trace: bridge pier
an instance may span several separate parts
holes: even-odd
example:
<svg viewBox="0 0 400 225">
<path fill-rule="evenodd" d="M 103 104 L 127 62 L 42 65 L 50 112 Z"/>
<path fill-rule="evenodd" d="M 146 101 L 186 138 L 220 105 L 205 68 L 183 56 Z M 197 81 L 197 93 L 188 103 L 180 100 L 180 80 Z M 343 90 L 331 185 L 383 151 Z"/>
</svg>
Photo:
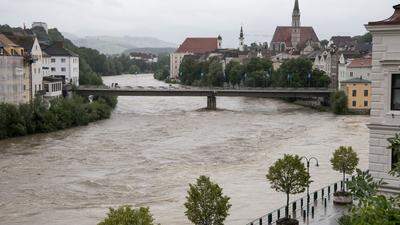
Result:
<svg viewBox="0 0 400 225">
<path fill-rule="evenodd" d="M 215 110 L 217 109 L 216 102 L 216 97 L 214 96 L 207 96 L 207 110 Z"/>
</svg>

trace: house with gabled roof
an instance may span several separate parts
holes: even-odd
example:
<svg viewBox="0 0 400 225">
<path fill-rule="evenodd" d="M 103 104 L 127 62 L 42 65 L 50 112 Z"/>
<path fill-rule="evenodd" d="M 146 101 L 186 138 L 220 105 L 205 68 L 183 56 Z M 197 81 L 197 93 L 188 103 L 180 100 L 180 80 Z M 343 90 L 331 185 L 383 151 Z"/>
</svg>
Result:
<svg viewBox="0 0 400 225">
<path fill-rule="evenodd" d="M 186 55 L 201 54 L 205 54 L 213 52 L 222 47 L 222 36 L 216 37 L 194 37 L 186 38 L 184 42 L 180 45 L 176 52 L 170 55 L 170 78 L 175 79 L 179 79 L 179 69 L 183 59 Z"/>
</svg>

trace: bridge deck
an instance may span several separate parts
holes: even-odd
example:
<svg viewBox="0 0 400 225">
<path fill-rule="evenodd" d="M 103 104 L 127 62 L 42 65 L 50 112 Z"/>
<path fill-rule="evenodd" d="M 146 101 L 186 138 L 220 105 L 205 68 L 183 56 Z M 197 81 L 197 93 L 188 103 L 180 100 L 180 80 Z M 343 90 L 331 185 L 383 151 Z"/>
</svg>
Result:
<svg viewBox="0 0 400 225">
<path fill-rule="evenodd" d="M 187 88 L 165 87 L 123 87 L 119 88 L 97 87 L 90 87 L 80 86 L 74 91 L 83 95 L 101 95 L 124 96 L 214 96 L 237 97 L 327 97 L 334 91 L 333 89 L 319 88 L 277 88 L 255 89 L 227 89 Z"/>
</svg>

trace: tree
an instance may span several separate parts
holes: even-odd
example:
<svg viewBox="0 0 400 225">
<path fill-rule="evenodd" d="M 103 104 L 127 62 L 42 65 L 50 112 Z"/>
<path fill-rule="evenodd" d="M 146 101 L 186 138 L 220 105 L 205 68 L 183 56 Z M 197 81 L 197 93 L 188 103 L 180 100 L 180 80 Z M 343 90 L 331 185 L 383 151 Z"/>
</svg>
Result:
<svg viewBox="0 0 400 225">
<path fill-rule="evenodd" d="M 192 223 L 196 225 L 223 225 L 226 218 L 229 215 L 228 212 L 231 206 L 229 203 L 230 198 L 226 196 L 223 196 L 222 189 L 216 184 L 211 181 L 209 177 L 204 176 L 200 176 L 197 180 L 197 184 L 190 184 L 190 187 L 188 191 L 187 201 L 184 205 L 186 208 L 185 214 Z"/>
<path fill-rule="evenodd" d="M 182 83 L 186 85 L 192 85 L 194 81 L 200 79 L 201 77 L 201 68 L 196 60 L 189 56 L 185 56 L 187 57 L 184 57 L 179 69 L 179 78 Z"/>
<path fill-rule="evenodd" d="M 279 192 L 282 192 L 286 194 L 286 208 L 289 209 L 289 200 L 290 194 L 296 194 L 301 193 L 305 191 L 307 186 L 311 183 L 310 176 L 306 169 L 305 165 L 301 162 L 301 158 L 297 155 L 289 155 L 285 154 L 283 159 L 280 159 L 273 164 L 269 169 L 268 173 L 266 176 L 267 180 L 269 180 L 272 188 Z M 286 212 L 286 218 L 288 218 L 288 214 Z"/>
<path fill-rule="evenodd" d="M 381 185 L 385 184 L 382 179 L 378 181 L 375 181 L 371 174 L 367 170 L 366 172 L 362 171 L 359 168 L 355 171 L 357 172 L 357 176 L 346 184 L 348 189 L 352 194 L 355 197 L 359 199 L 369 198 L 377 194 L 378 193 L 378 189 Z"/>
<path fill-rule="evenodd" d="M 131 206 L 122 206 L 117 209 L 110 208 L 107 217 L 101 222 L 97 224 L 100 225 L 154 225 L 154 220 L 151 214 L 150 213 L 149 208 L 144 208 L 142 207 L 138 209 L 132 209 Z"/>
<path fill-rule="evenodd" d="M 266 87 L 267 85 L 267 77 L 266 72 L 262 71 L 256 71 L 249 73 L 247 77 L 246 76 L 245 84 L 246 86 L 255 87 Z"/>
<path fill-rule="evenodd" d="M 333 154 L 333 156 L 330 161 L 334 170 L 337 171 L 341 172 L 343 175 L 343 184 L 344 184 L 346 180 L 345 179 L 346 174 L 351 175 L 355 170 L 359 162 L 359 159 L 356 152 L 355 153 L 351 146 L 349 147 L 342 146 L 335 150 Z M 342 192 L 345 192 L 344 185 L 342 185 Z"/>
<path fill-rule="evenodd" d="M 334 113 L 337 114 L 341 115 L 346 114 L 348 109 L 347 105 L 347 101 L 348 101 L 346 93 L 343 91 L 337 91 L 331 94 L 331 106 Z"/>
<path fill-rule="evenodd" d="M 129 71 L 127 71 L 131 74 L 138 74 L 140 72 L 140 68 L 136 65 L 132 65 L 129 67 Z"/>
<path fill-rule="evenodd" d="M 251 58 L 249 62 L 247 63 L 246 68 L 246 73 L 250 73 L 258 71 L 271 72 L 272 70 L 272 62 L 269 60 L 261 58 Z"/>
<path fill-rule="evenodd" d="M 223 86 L 223 84 L 225 80 L 222 63 L 216 58 L 211 58 L 209 64 L 208 68 L 208 72 L 203 78 L 203 83 L 208 86 L 212 86 L 217 87 Z"/>
<path fill-rule="evenodd" d="M 398 177 L 400 177 L 400 134 L 395 134 L 395 136 L 391 138 L 387 139 L 390 144 L 388 147 L 389 150 L 393 151 L 392 155 L 397 158 L 398 162 L 398 163 L 394 165 L 394 167 L 390 173 L 390 175 Z"/>
<path fill-rule="evenodd" d="M 225 72 L 226 70 L 227 79 L 230 84 L 234 86 L 240 84 L 242 78 L 245 70 L 244 66 L 240 64 L 241 63 L 236 61 L 232 61 L 227 64 L 226 68 Z"/>
</svg>

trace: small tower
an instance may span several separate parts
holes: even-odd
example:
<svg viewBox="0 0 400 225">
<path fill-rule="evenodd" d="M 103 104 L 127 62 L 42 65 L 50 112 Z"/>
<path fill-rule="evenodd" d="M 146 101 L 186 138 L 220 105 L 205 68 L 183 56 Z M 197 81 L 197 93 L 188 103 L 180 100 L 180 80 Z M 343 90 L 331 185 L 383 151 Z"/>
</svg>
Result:
<svg viewBox="0 0 400 225">
<path fill-rule="evenodd" d="M 222 38 L 220 34 L 217 39 L 218 45 L 218 49 L 221 49 L 222 47 Z"/>
<path fill-rule="evenodd" d="M 244 51 L 244 40 L 245 40 L 243 31 L 243 27 L 241 26 L 240 34 L 239 39 L 239 51 Z"/>
<path fill-rule="evenodd" d="M 298 0 L 295 0 L 295 3 L 292 16 L 292 35 L 291 40 L 293 49 L 294 48 L 296 48 L 298 44 L 299 44 L 301 39 L 300 36 L 301 36 L 300 29 L 301 25 L 300 18 L 300 13 L 299 4 Z"/>
</svg>

